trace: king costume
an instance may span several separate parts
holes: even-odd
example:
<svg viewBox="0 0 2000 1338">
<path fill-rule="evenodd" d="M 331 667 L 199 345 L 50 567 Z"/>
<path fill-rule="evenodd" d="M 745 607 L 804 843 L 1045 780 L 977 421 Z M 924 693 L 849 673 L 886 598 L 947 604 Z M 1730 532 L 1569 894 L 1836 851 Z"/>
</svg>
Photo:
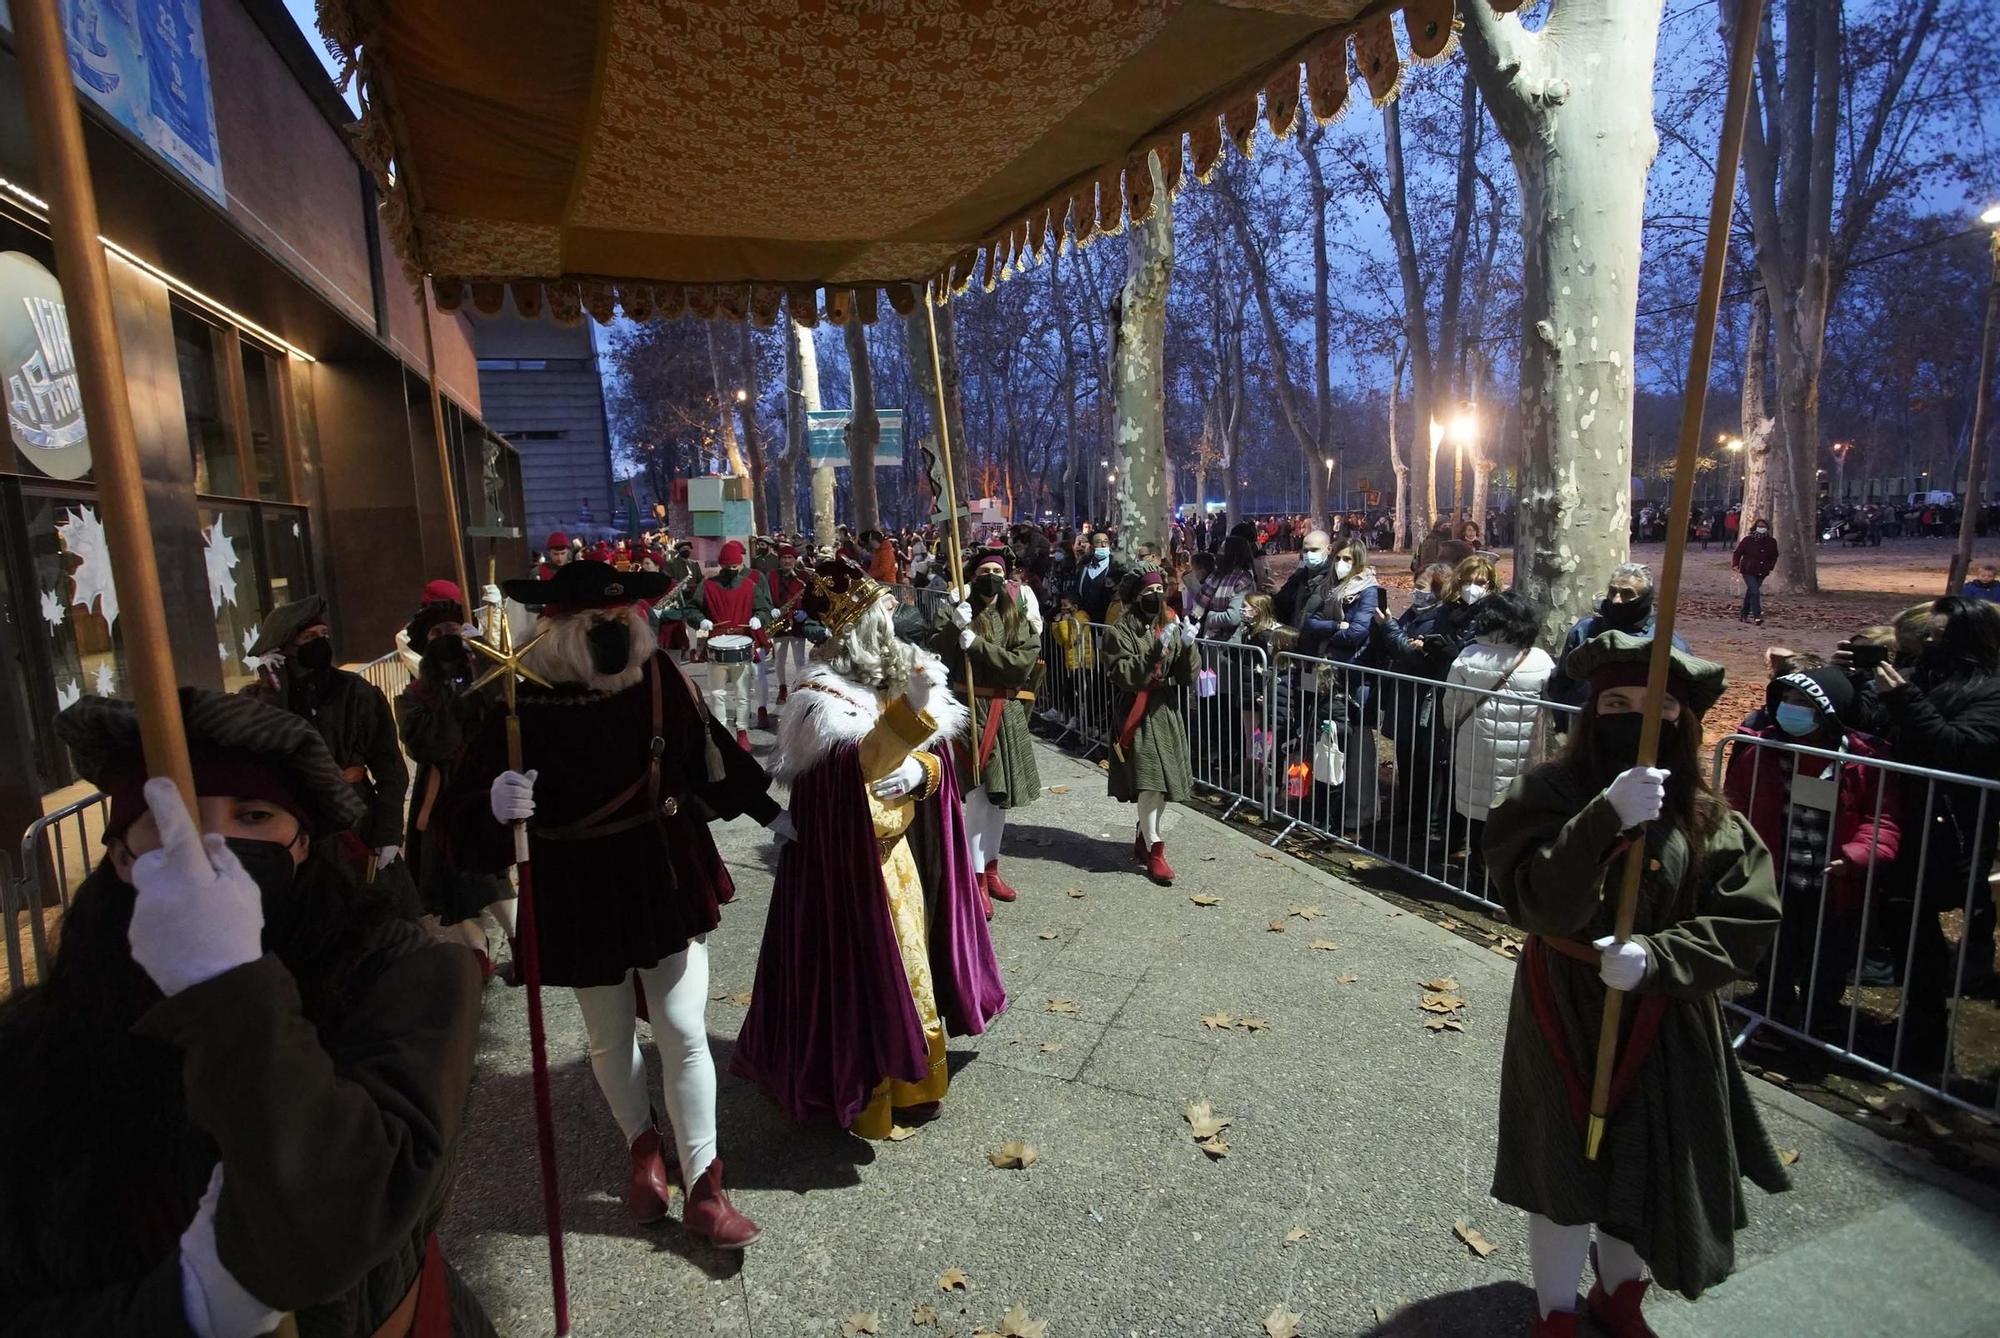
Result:
<svg viewBox="0 0 2000 1338">
<path fill-rule="evenodd" d="M 969 713 L 952 694 L 940 662 L 894 638 L 894 596 L 853 563 L 836 558 L 812 571 L 801 607 L 828 631 L 780 723 L 775 772 L 790 785 L 798 836 L 781 854 L 750 1008 L 736 1045 L 731 1070 L 757 1082 L 800 1122 L 830 1122 L 875 1140 L 935 1115 L 948 1086 L 947 1037 L 981 1034 L 1006 1001 L 983 913 L 963 821 L 957 775 L 940 750 L 964 731 Z"/>
</svg>

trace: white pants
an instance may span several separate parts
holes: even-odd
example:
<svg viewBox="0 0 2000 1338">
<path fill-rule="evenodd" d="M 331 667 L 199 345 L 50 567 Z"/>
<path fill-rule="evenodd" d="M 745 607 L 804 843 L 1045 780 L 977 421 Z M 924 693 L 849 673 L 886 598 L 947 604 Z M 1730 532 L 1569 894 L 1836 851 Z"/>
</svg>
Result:
<svg viewBox="0 0 2000 1338">
<path fill-rule="evenodd" d="M 983 872 L 999 859 L 1007 811 L 992 803 L 983 786 L 974 788 L 965 795 L 964 806 L 966 834 L 971 851 L 975 872 Z"/>
<path fill-rule="evenodd" d="M 717 720 L 730 730 L 747 730 L 750 726 L 750 679 L 753 666 L 748 663 L 718 663 L 711 661 L 709 665 L 711 708 Z"/>
<path fill-rule="evenodd" d="M 764 660 L 758 664 L 759 704 L 768 708 L 770 701 L 770 670 L 774 665 L 780 689 L 788 692 L 803 675 L 809 648 L 805 638 L 796 636 L 774 637 Z"/>
<path fill-rule="evenodd" d="M 1147 790 L 1139 793 L 1137 799 L 1139 829 L 1147 846 L 1163 842 L 1162 820 L 1167 801 L 1164 792 Z"/>
<path fill-rule="evenodd" d="M 1583 1267 L 1592 1241 L 1592 1225 L 1562 1226 L 1539 1214 L 1529 1214 L 1530 1261 L 1540 1313 L 1545 1317 L 1552 1313 L 1574 1311 Z M 1645 1266 L 1632 1245 L 1596 1227 L 1596 1259 L 1598 1280 L 1606 1292 L 1614 1292 L 1619 1285 L 1646 1276 Z"/>
<path fill-rule="evenodd" d="M 664 1105 L 672 1123 L 679 1163 L 690 1187 L 698 1180 L 716 1156 L 716 1075 L 704 1025 L 710 971 L 705 942 L 697 938 L 682 952 L 635 973 L 643 990 L 663 1070 Z M 630 976 L 615 985 L 575 989 L 588 1034 L 592 1070 L 628 1145 L 650 1126 L 652 1114 L 644 1063 L 637 1039 L 635 998 Z"/>
</svg>

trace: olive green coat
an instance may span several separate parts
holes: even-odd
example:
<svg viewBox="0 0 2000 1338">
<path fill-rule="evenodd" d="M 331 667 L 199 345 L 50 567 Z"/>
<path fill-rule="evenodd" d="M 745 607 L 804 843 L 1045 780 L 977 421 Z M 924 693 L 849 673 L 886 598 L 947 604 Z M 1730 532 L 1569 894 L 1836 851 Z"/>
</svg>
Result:
<svg viewBox="0 0 2000 1338">
<path fill-rule="evenodd" d="M 1571 1082 L 1538 1017 L 1534 983 L 1537 960 L 1546 970 L 1545 1008 L 1569 1058 L 1569 1074 L 1588 1093 L 1606 990 L 1595 967 L 1531 942 L 1515 974 L 1502 1066 L 1495 1198 L 1566 1225 L 1592 1223 L 1634 1245 L 1660 1285 L 1693 1298 L 1732 1272 L 1735 1233 L 1747 1224 L 1742 1178 L 1777 1193 L 1789 1183 L 1736 1061 L 1717 995 L 1725 987 L 1749 979 L 1778 931 L 1779 899 L 1771 856 L 1746 821 L 1732 811 L 1703 856 L 1686 911 L 1674 907 L 1689 851 L 1679 830 L 1654 824 L 1634 936 L 1650 954 L 1649 975 L 1625 1003 L 1627 1035 L 1648 996 L 1666 997 L 1655 1039 L 1609 1119 L 1598 1160 L 1587 1160 Z M 1619 820 L 1607 799 L 1560 759 L 1533 769 L 1517 780 L 1486 823 L 1485 857 L 1510 920 L 1528 933 L 1588 943 L 1611 933 L 1623 864 Z"/>
<path fill-rule="evenodd" d="M 991 803 L 1004 810 L 1024 807 L 1040 797 L 1042 786 L 1024 704 L 1012 694 L 1029 685 L 1040 656 L 1040 639 L 1022 613 L 1018 602 L 1004 596 L 974 617 L 971 629 L 975 638 L 969 649 L 960 648 L 960 630 L 941 603 L 932 626 L 929 643 L 947 667 L 954 692 L 967 701 L 966 665 L 970 661 L 975 691 L 980 694 L 997 689 L 1010 695 L 1001 702 L 979 697 L 962 747 L 955 747 L 961 786 L 968 792 L 976 783 L 984 788 Z M 970 760 L 982 737 L 988 712 L 997 706 L 1002 714 L 992 754 L 977 783 L 972 779 Z"/>
<path fill-rule="evenodd" d="M 1123 802 L 1136 802 L 1141 791 L 1159 791 L 1172 801 L 1185 801 L 1192 796 L 1192 773 L 1188 733 L 1182 711 L 1182 696 L 1199 669 L 1199 649 L 1190 642 L 1162 655 L 1151 624 L 1135 611 L 1128 611 L 1102 633 L 1099 665 L 1112 687 L 1112 706 L 1109 725 L 1114 746 L 1108 774 L 1108 796 Z M 1115 746 L 1140 690 L 1151 686 L 1146 708 L 1129 746 L 1121 751 Z"/>
</svg>

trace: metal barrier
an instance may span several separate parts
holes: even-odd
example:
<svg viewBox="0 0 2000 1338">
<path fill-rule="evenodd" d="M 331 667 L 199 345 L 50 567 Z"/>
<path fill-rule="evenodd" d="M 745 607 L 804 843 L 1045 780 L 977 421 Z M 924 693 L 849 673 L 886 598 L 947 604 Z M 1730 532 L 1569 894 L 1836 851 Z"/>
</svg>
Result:
<svg viewBox="0 0 2000 1338">
<path fill-rule="evenodd" d="M 393 651 L 361 666 L 357 671 L 369 682 L 380 690 L 392 703 L 410 683 L 414 676 L 409 664 L 398 651 Z"/>
<path fill-rule="evenodd" d="M 1754 985 L 1728 1003 L 1746 1021 L 1736 1045 L 1767 1029 L 1989 1119 L 2000 1115 L 2000 1101 L 1975 1102 L 1948 1089 L 1969 1004 L 1968 988 L 1992 989 L 1994 977 L 1994 890 L 1989 876 L 2000 826 L 2000 782 L 1739 733 L 1717 741 L 1712 758 L 1716 786 L 1757 828 L 1772 852 L 1779 882 L 1782 921 Z M 1950 945 L 1945 922 L 1956 919 L 1957 946 Z M 2000 1034 L 2000 1016 L 1987 1019 Z"/>
<path fill-rule="evenodd" d="M 101 861 L 109 798 L 102 794 L 91 794 L 37 820 L 25 830 L 18 852 L 18 862 L 0 894 L 0 927 L 5 930 L 8 978 L 14 987 L 44 978 L 50 962 L 46 914 L 53 907 L 67 913 L 71 894 Z M 20 948 L 19 919 L 22 911 L 27 915 L 33 972 L 28 975 Z"/>
</svg>

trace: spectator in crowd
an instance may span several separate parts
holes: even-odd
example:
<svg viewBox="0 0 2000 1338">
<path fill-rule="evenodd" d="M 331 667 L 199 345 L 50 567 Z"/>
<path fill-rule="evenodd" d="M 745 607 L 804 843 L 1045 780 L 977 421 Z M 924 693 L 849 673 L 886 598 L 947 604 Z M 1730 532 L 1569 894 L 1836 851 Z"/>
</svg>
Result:
<svg viewBox="0 0 2000 1338">
<path fill-rule="evenodd" d="M 1494 566 L 1488 558 L 1468 557 L 1451 570 L 1437 605 L 1407 625 L 1382 617 L 1372 627 L 1375 642 L 1373 662 L 1401 673 L 1443 684 L 1453 663 L 1472 639 L 1471 624 L 1476 610 L 1498 583 Z M 1400 787 L 1397 799 L 1407 821 L 1423 824 L 1429 844 L 1442 850 L 1446 837 L 1443 782 L 1450 757 L 1449 732 L 1440 736 L 1436 689 L 1398 680 L 1394 712 L 1384 730 L 1396 741 Z"/>
<path fill-rule="evenodd" d="M 880 531 L 871 529 L 863 532 L 860 543 L 868 555 L 867 563 L 870 576 L 882 584 L 889 585 L 898 584 L 902 580 L 900 563 L 893 541 Z"/>
<path fill-rule="evenodd" d="M 1278 587 L 1275 577 L 1264 554 L 1256 524 L 1246 520 L 1239 523 L 1230 530 L 1229 537 L 1241 537 L 1249 547 L 1253 555 L 1252 566 L 1255 589 L 1262 593 L 1275 593 Z"/>
<path fill-rule="evenodd" d="M 1802 651 L 1780 646 L 1770 646 L 1765 649 L 1763 656 L 1766 666 L 1768 678 L 1775 680 L 1795 672 L 1820 668 L 1828 663 L 1827 657 L 1813 651 Z M 1750 710 L 1738 725 L 1736 733 L 1754 734 L 1776 725 L 1776 718 L 1772 711 L 1770 702 L 1766 701 Z"/>
<path fill-rule="evenodd" d="M 1413 574 L 1434 563 L 1440 562 L 1454 566 L 1473 551 L 1472 546 L 1453 536 L 1452 522 L 1446 518 L 1439 518 L 1421 541 L 1412 557 L 1411 568 Z"/>
<path fill-rule="evenodd" d="M 1965 597 L 1977 599 L 1992 603 L 2000 603 L 2000 564 L 1985 562 L 1977 566 L 1977 577 L 1964 582 L 1962 592 Z"/>
<path fill-rule="evenodd" d="M 1740 621 L 1762 625 L 1761 586 L 1777 563 L 1778 549 L 1767 518 L 1758 515 L 1754 520 L 1749 533 L 1739 541 L 1732 554 L 1731 567 L 1743 578 L 1744 594 L 1739 617 Z"/>
<path fill-rule="evenodd" d="M 1524 597 L 1512 591 L 1494 594 L 1474 604 L 1469 626 L 1471 640 L 1452 663 L 1445 679 L 1452 689 L 1483 689 L 1486 693 L 1446 690 L 1442 707 L 1452 739 L 1452 794 L 1454 809 L 1465 824 L 1467 847 L 1466 889 L 1488 897 L 1482 849 L 1486 820 L 1516 779 L 1538 760 L 1543 742 L 1544 705 L 1540 697 L 1555 664 L 1551 656 L 1536 645 L 1541 617 Z"/>
<path fill-rule="evenodd" d="M 1568 672 L 1567 659 L 1574 650 L 1605 631 L 1620 631 L 1650 639 L 1656 624 L 1653 575 L 1646 565 L 1628 561 L 1615 567 L 1607 584 L 1607 592 L 1597 611 L 1578 620 L 1568 632 L 1547 689 L 1550 701 L 1580 707 L 1587 698 L 1587 686 Z M 1674 637 L 1675 648 L 1685 651 L 1689 648 L 1677 631 Z M 1555 720 L 1559 730 L 1566 726 L 1566 717 L 1560 713 Z"/>
<path fill-rule="evenodd" d="M 1352 663 L 1360 659 L 1368 644 L 1370 626 L 1386 608 L 1386 596 L 1369 564 L 1366 546 L 1353 539 L 1332 553 L 1330 538 L 1324 530 L 1314 530 L 1305 535 L 1299 566 L 1272 600 L 1275 614 L 1299 633 L 1301 654 Z"/>
<path fill-rule="evenodd" d="M 1114 562 L 1109 534 L 1099 530 L 1091 536 L 1088 553 L 1079 566 L 1073 599 L 1092 623 L 1104 623 L 1125 572 L 1121 566 Z"/>
<path fill-rule="evenodd" d="M 1247 617 L 1246 600 L 1256 592 L 1255 555 L 1248 541 L 1233 534 L 1225 540 L 1191 616 L 1201 637 L 1212 640 L 1233 640 Z"/>
<path fill-rule="evenodd" d="M 1889 756 L 1887 744 L 1841 723 L 1852 709 L 1853 686 L 1845 671 L 1833 666 L 1798 669 L 1782 666 L 1766 690 L 1767 713 L 1772 723 L 1758 730 L 1738 730 L 1759 740 L 1802 745 L 1853 756 L 1857 761 L 1833 761 L 1774 748 L 1739 744 L 1732 752 L 1722 788 L 1731 807 L 1746 816 L 1772 854 L 1778 871 L 1782 920 L 1774 950 L 1762 973 L 1756 1003 L 1780 1023 L 1807 1030 L 1837 1015 L 1860 935 L 1860 914 L 1870 870 L 1895 861 L 1900 843 L 1900 803 L 1895 779 L 1864 761 Z"/>
</svg>

